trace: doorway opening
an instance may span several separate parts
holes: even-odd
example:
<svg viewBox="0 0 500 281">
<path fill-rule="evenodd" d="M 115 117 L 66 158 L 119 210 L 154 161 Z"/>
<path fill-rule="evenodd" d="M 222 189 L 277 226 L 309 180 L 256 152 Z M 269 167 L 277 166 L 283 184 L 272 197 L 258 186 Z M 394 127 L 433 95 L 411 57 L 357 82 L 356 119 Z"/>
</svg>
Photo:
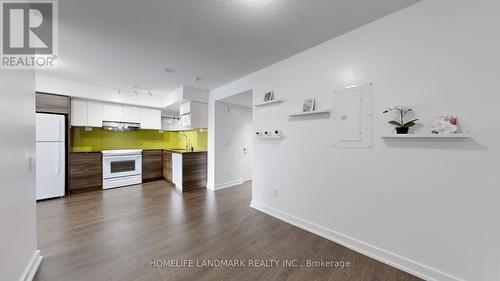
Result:
<svg viewBox="0 0 500 281">
<path fill-rule="evenodd" d="M 215 164 L 214 189 L 217 190 L 238 185 L 252 180 L 253 152 L 253 114 L 252 110 L 253 100 L 253 92 L 250 90 L 219 100 L 215 102 Z"/>
</svg>

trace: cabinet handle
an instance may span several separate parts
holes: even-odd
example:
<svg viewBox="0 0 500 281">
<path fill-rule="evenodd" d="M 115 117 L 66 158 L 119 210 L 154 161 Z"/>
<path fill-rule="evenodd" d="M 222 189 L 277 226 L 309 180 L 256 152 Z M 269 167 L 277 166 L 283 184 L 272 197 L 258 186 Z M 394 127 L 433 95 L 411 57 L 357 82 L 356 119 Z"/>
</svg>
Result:
<svg viewBox="0 0 500 281">
<path fill-rule="evenodd" d="M 29 161 L 28 166 L 28 170 L 29 172 L 33 171 L 33 157 L 29 156 L 28 159 L 28 163 Z"/>
<path fill-rule="evenodd" d="M 59 147 L 58 152 L 56 165 L 55 170 L 55 172 L 58 176 L 61 172 L 61 159 L 62 155 L 61 151 L 63 147 L 62 148 L 62 144 L 59 144 Z"/>
</svg>

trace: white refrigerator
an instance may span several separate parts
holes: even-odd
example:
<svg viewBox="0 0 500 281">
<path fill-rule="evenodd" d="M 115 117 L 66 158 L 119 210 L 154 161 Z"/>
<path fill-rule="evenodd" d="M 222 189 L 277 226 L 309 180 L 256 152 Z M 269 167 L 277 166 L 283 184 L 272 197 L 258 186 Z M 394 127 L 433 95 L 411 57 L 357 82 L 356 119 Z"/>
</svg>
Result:
<svg viewBox="0 0 500 281">
<path fill-rule="evenodd" d="M 65 117 L 62 115 L 37 113 L 36 116 L 36 199 L 38 200 L 65 196 Z"/>
</svg>

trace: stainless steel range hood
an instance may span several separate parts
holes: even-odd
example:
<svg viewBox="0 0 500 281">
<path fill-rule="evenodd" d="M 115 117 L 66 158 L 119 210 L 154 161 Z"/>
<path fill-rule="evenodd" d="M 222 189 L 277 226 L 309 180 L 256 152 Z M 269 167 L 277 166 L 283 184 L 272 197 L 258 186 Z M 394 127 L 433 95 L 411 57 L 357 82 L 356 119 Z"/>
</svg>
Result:
<svg viewBox="0 0 500 281">
<path fill-rule="evenodd" d="M 139 123 L 121 122 L 107 121 L 103 121 L 103 129 L 111 131 L 117 131 L 121 132 L 128 131 L 135 131 L 140 129 L 140 125 Z"/>
</svg>

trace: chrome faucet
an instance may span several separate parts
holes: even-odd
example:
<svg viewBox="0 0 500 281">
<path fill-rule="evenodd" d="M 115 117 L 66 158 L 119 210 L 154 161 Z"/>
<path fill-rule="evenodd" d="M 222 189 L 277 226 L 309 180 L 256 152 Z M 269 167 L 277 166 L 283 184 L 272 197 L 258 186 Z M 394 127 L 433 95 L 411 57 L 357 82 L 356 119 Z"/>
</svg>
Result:
<svg viewBox="0 0 500 281">
<path fill-rule="evenodd" d="M 189 152 L 190 150 L 190 143 L 188 138 L 187 135 L 186 135 L 182 133 L 179 134 L 185 138 L 186 146 L 186 152 Z"/>
</svg>

